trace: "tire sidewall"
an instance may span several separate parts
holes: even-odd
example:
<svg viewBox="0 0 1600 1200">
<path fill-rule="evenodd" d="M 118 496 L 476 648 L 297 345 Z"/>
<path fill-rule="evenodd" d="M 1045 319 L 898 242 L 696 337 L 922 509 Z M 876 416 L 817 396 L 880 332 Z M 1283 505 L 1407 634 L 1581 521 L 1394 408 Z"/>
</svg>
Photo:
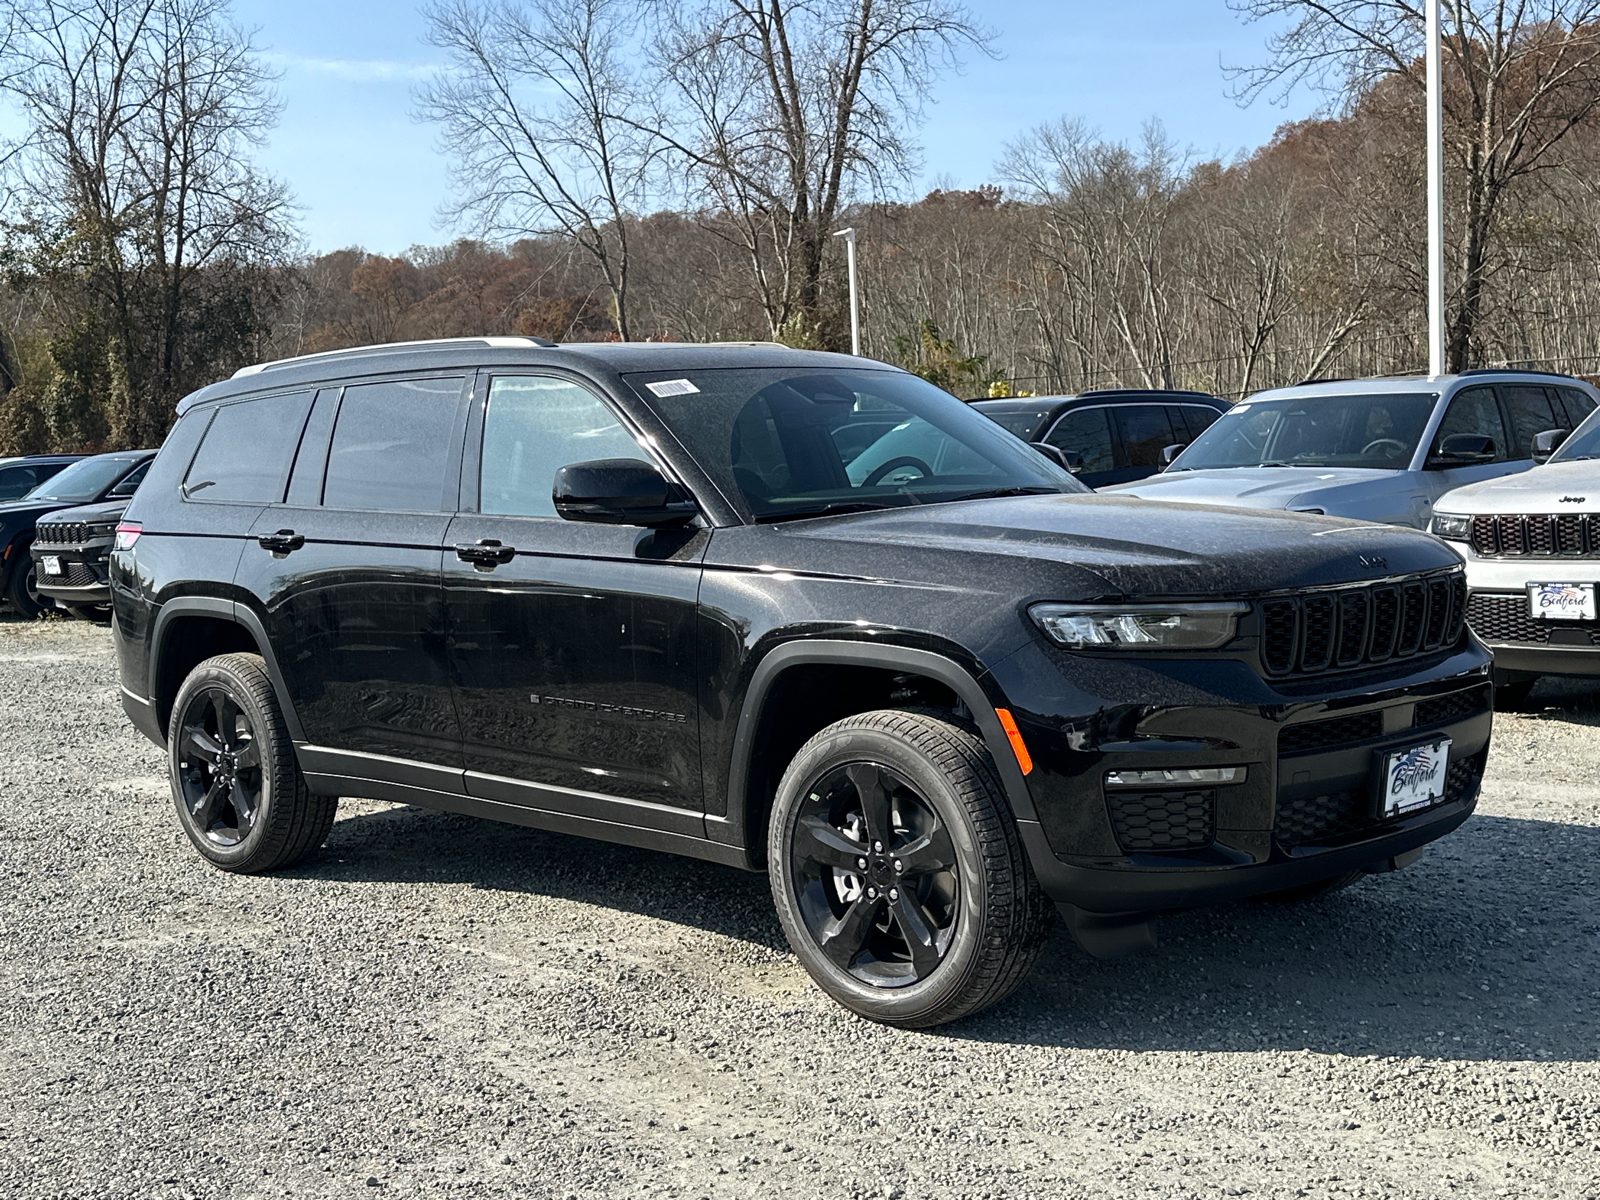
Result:
<svg viewBox="0 0 1600 1200">
<path fill-rule="evenodd" d="M 966 989 L 981 952 L 989 900 L 983 862 L 970 816 L 947 776 L 901 739 L 879 731 L 859 728 L 837 732 L 825 741 L 803 747 L 784 774 L 775 801 L 768 841 L 768 862 L 775 904 L 793 949 L 815 981 L 834 998 L 862 1015 L 900 1022 L 915 1022 L 921 1015 L 934 1013 Z M 803 798 L 818 779 L 842 765 L 866 761 L 890 767 L 905 777 L 948 829 L 957 857 L 960 906 L 955 930 L 943 961 L 928 979 L 900 988 L 876 988 L 833 964 L 816 945 L 799 910 L 791 850 Z"/>
<path fill-rule="evenodd" d="M 187 677 L 174 703 L 168 730 L 169 784 L 180 826 L 201 855 L 218 867 L 235 868 L 250 861 L 268 835 L 278 787 L 276 775 L 278 726 L 275 713 L 264 712 L 239 672 L 226 663 L 213 660 L 201 664 Z M 227 847 L 216 844 L 197 828 L 184 801 L 180 779 L 180 739 L 177 732 L 183 715 L 196 692 L 212 687 L 224 689 L 249 719 L 257 746 L 262 775 L 261 797 L 256 819 L 250 832 L 238 845 Z"/>
</svg>

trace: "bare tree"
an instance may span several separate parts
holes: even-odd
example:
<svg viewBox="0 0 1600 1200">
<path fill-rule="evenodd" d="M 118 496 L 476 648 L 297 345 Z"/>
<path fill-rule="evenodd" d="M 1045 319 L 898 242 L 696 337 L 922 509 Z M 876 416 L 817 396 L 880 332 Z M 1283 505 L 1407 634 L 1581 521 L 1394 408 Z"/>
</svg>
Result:
<svg viewBox="0 0 1600 1200">
<path fill-rule="evenodd" d="M 1446 0 L 1446 135 L 1458 175 L 1456 280 L 1446 352 L 1451 370 L 1464 368 L 1472 355 L 1484 309 L 1486 285 L 1495 267 L 1497 222 L 1510 192 L 1552 166 L 1555 149 L 1600 106 L 1600 0 Z M 1419 100 L 1425 85 L 1425 65 L 1419 58 L 1426 24 L 1423 0 L 1229 0 L 1234 8 L 1251 19 L 1289 19 L 1289 26 L 1271 39 L 1267 64 L 1239 72 L 1240 94 L 1247 101 L 1269 91 L 1281 94 L 1301 82 L 1363 97 L 1392 80 Z"/>
<path fill-rule="evenodd" d="M 484 237 L 508 238 L 551 233 L 573 241 L 597 266 L 612 296 L 617 336 L 631 338 L 629 222 L 646 199 L 656 145 L 645 129 L 639 93 L 624 61 L 638 49 L 629 40 L 636 33 L 637 9 L 618 0 L 447 1 L 426 7 L 430 42 L 447 52 L 450 62 L 417 95 L 419 115 L 442 126 L 441 148 L 454 159 L 453 177 L 459 196 L 444 213 Z"/>
</svg>

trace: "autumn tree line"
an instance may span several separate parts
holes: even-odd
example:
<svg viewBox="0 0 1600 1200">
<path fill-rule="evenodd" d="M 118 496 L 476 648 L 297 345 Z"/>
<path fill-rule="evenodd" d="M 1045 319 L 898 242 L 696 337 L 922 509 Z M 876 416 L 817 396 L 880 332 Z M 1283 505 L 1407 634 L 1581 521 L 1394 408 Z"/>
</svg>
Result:
<svg viewBox="0 0 1600 1200">
<path fill-rule="evenodd" d="M 388 258 L 357 248 L 309 254 L 298 229 L 291 180 L 269 178 L 256 159 L 282 108 L 274 73 L 225 0 L 0 0 L 0 98 L 23 132 L 0 146 L 0 454 L 156 445 L 180 396 L 251 362 L 372 342 L 519 332 L 559 340 L 774 340 L 801 347 L 848 349 L 849 320 L 840 228 L 857 230 L 864 354 L 903 365 L 961 396 L 1132 386 L 1198 388 L 1231 397 L 1306 378 L 1413 372 L 1426 366 L 1422 0 L 1225 0 L 1243 18 L 1277 31 L 1229 79 L 1240 102 L 1268 102 L 1303 86 L 1327 96 L 1321 116 L 1282 127 L 1269 144 L 1228 163 L 1195 157 L 1152 122 L 1134 143 L 1111 142 L 1067 116 L 1043 121 L 999 151 L 988 186 L 905 197 L 924 140 L 942 136 L 929 91 L 943 73 L 997 46 L 972 9 L 948 0 L 440 0 L 423 9 L 440 66 L 414 93 L 415 116 L 434 129 L 452 170 L 440 183 L 442 243 Z M 1600 375 L 1600 0 L 1445 0 L 1448 359 L 1452 369 L 1509 363 Z"/>
</svg>

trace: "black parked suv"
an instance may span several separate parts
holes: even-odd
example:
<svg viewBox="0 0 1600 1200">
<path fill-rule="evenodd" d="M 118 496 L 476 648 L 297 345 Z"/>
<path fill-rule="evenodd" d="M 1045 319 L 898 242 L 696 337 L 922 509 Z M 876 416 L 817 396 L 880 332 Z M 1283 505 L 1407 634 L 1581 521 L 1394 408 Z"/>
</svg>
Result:
<svg viewBox="0 0 1600 1200">
<path fill-rule="evenodd" d="M 84 456 L 80 455 L 31 455 L 15 457 L 0 458 L 0 503 L 18 499 Z"/>
<path fill-rule="evenodd" d="M 972 407 L 1070 469 L 1080 481 L 1093 488 L 1143 479 L 1160 472 L 1169 461 L 1169 447 L 1185 447 L 1230 407 L 1226 402 L 1203 392 L 1136 389 L 1104 389 L 1063 397 L 1015 398 L 973 401 Z"/>
<path fill-rule="evenodd" d="M 120 504 L 132 496 L 156 455 L 154 449 L 97 455 L 77 460 L 33 488 L 23 498 L 0 504 L 0 546 L 3 550 L 0 573 L 0 591 L 9 601 L 13 612 L 31 619 L 53 602 L 41 591 L 31 550 L 36 534 L 36 524 L 45 517 L 68 508 L 111 501 Z M 85 602 L 104 605 L 110 598 L 101 592 L 98 599 Z"/>
<path fill-rule="evenodd" d="M 43 602 L 51 603 L 78 618 L 100 620 L 109 615 L 110 600 L 109 563 L 115 531 L 128 504 L 132 489 L 123 488 L 119 498 L 54 513 L 38 521 L 31 550 L 37 592 Z"/>
<path fill-rule="evenodd" d="M 1055 900 L 1084 948 L 1109 955 L 1151 944 L 1154 911 L 1262 893 L 1316 891 L 1405 864 L 1473 811 L 1490 736 L 1489 657 L 1464 629 L 1462 566 L 1445 544 L 1413 530 L 1091 495 L 1068 474 L 965 405 L 907 373 L 865 360 L 762 345 L 576 345 L 501 337 L 343 352 L 266 365 L 192 395 L 118 531 L 111 575 L 123 704 L 138 728 L 168 748 L 177 817 L 199 853 L 224 870 L 264 871 L 302 860 L 328 835 L 339 796 L 368 796 L 681 853 L 768 873 L 781 921 L 799 958 L 822 987 L 857 1014 L 922 1027 L 973 1012 L 1010 992 L 1033 964 Z M 846 458 L 837 431 L 876 421 L 880 433 Z"/>
</svg>

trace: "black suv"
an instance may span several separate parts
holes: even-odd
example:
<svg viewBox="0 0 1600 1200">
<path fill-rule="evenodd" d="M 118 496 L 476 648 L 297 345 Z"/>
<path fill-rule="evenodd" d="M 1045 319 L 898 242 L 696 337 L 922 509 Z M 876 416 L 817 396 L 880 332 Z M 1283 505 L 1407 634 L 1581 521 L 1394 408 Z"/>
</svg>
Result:
<svg viewBox="0 0 1600 1200">
<path fill-rule="evenodd" d="M 84 456 L 74 455 L 34 455 L 5 458 L 0 458 L 0 503 L 18 499 Z"/>
<path fill-rule="evenodd" d="M 1144 479 L 1163 470 L 1177 449 L 1184 448 L 1230 407 L 1226 402 L 1203 392 L 1136 389 L 1109 389 L 1084 392 L 1077 395 L 971 401 L 972 407 L 1071 470 L 1079 480 L 1092 488 Z"/>
<path fill-rule="evenodd" d="M 109 501 L 120 504 L 132 496 L 156 455 L 154 449 L 82 457 L 44 480 L 20 499 L 0 504 L 0 547 L 4 547 L 0 565 L 0 588 L 17 614 L 33 619 L 52 601 L 41 592 L 31 549 L 36 535 L 36 525 L 42 518 L 65 509 Z M 93 603 L 105 604 L 110 598 L 103 595 Z"/>
<path fill-rule="evenodd" d="M 911 375 L 867 360 L 760 345 L 555 345 L 499 337 L 343 352 L 257 367 L 191 396 L 118 531 L 111 572 L 123 705 L 139 729 L 168 747 L 176 813 L 191 843 L 217 867 L 250 873 L 300 861 L 328 835 L 339 795 L 374 797 L 702 857 L 768 874 L 781 921 L 800 960 L 824 989 L 860 1015 L 920 1027 L 973 1012 L 1014 989 L 1036 957 L 1055 900 L 1084 948 L 1109 955 L 1151 944 L 1156 910 L 1269 892 L 1311 892 L 1404 864 L 1473 811 L 1490 738 L 1489 657 L 1464 629 L 1461 563 L 1443 543 L 1410 529 L 1098 496 L 971 408 Z M 846 457 L 837 432 L 873 422 L 879 435 Z"/>
</svg>

